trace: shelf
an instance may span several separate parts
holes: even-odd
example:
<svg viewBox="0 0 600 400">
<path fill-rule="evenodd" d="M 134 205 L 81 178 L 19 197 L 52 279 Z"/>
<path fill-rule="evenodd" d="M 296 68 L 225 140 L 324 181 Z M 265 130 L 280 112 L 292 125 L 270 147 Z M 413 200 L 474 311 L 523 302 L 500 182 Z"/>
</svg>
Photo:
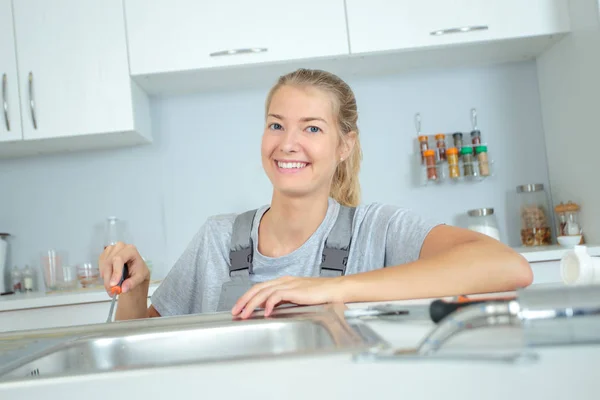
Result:
<svg viewBox="0 0 600 400">
<path fill-rule="evenodd" d="M 526 258 L 528 262 L 559 261 L 565 253 L 572 249 L 572 248 L 559 245 L 548 245 L 550 246 L 527 247 L 513 247 L 513 249 L 521 254 Z M 592 256 L 600 256 L 600 245 L 586 245 L 588 254 Z"/>
</svg>

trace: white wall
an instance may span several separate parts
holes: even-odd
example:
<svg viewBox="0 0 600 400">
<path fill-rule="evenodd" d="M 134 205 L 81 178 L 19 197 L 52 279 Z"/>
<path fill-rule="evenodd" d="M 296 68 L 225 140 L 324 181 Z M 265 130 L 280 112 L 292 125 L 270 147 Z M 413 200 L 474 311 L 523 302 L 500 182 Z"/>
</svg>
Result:
<svg viewBox="0 0 600 400">
<path fill-rule="evenodd" d="M 243 211 L 269 202 L 271 190 L 260 164 L 260 139 L 263 126 L 265 88 L 258 90 L 211 93 L 153 99 L 152 108 L 155 141 L 154 145 L 138 148 L 0 161 L 0 230 L 12 233 L 12 264 L 36 263 L 38 252 L 51 246 L 68 250 L 71 263 L 95 258 L 102 245 L 98 230 L 106 216 L 115 215 L 128 221 L 132 237 L 144 255 L 154 261 L 157 277 L 164 275 L 209 214 Z M 359 108 L 359 121 L 364 151 L 364 162 L 361 177 L 365 202 L 385 202 L 414 208 L 420 212 L 456 224 L 468 208 L 492 207 L 496 209 L 504 241 L 514 245 L 518 244 L 518 225 L 513 202 L 516 185 L 527 183 L 548 183 L 547 168 L 535 62 L 524 62 L 491 67 L 364 78 L 346 77 L 356 92 Z M 415 135 L 414 112 L 422 113 L 424 133 L 471 131 L 470 110 L 477 107 L 483 140 L 488 143 L 490 155 L 496 162 L 496 176 L 483 183 L 421 187 L 413 186 L 412 148 Z"/>
<path fill-rule="evenodd" d="M 600 150 L 600 58 L 600 6 L 597 0 L 579 0 L 570 2 L 572 33 L 559 42 L 540 57 L 538 64 L 540 91 L 543 95 L 544 124 L 547 140 L 547 148 L 553 197 L 557 202 L 573 200 L 581 205 L 582 228 L 588 243 L 598 243 L 600 239 L 600 187 L 599 183 L 600 161 L 598 154 Z"/>
</svg>

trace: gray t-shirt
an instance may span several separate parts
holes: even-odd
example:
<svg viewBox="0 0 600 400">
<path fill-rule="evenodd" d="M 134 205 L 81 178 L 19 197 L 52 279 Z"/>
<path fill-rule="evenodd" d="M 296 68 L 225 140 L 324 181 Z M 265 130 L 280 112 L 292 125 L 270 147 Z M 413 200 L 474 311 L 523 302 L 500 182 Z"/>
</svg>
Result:
<svg viewBox="0 0 600 400">
<path fill-rule="evenodd" d="M 152 296 L 152 303 L 161 316 L 203 313 L 216 311 L 223 283 L 229 280 L 229 253 L 233 224 L 237 214 L 225 214 L 209 217 Z M 352 242 L 348 258 L 346 274 L 353 274 L 412 262 L 418 259 L 425 238 L 431 229 L 438 224 L 419 216 L 410 210 L 394 206 L 375 203 L 357 206 L 352 231 Z M 253 268 L 254 274 L 250 276 L 253 283 L 261 282 L 284 276 L 319 276 L 319 268 L 325 241 L 336 220 L 340 207 L 339 203 L 330 198 L 326 216 L 318 228 L 301 247 L 283 257 L 273 258 L 262 255 L 257 248 L 259 223 L 268 205 L 260 207 L 255 216 L 251 236 L 254 248 Z"/>
</svg>

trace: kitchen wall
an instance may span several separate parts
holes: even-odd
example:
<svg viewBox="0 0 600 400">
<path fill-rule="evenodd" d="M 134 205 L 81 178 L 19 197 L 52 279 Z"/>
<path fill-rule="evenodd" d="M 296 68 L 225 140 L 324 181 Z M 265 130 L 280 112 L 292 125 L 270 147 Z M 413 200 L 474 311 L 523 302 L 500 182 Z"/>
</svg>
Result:
<svg viewBox="0 0 600 400">
<path fill-rule="evenodd" d="M 238 212 L 270 202 L 271 187 L 260 165 L 260 139 L 263 126 L 263 106 L 268 87 L 253 90 L 217 92 L 152 99 L 152 112 L 155 142 L 149 146 L 127 149 L 59 155 L 0 161 L 0 230 L 12 233 L 10 265 L 37 264 L 38 251 L 53 247 L 68 251 L 70 263 L 96 259 L 101 247 L 101 229 L 105 216 L 114 215 L 127 221 L 130 240 L 138 246 L 143 255 L 153 261 L 156 278 L 163 277 L 208 215 L 217 213 Z M 365 202 L 384 202 L 413 208 L 419 212 L 447 223 L 460 224 L 466 210 L 478 207 L 495 207 L 504 242 L 518 245 L 518 220 L 514 202 L 515 186 L 525 183 L 548 183 L 547 167 L 535 63 L 529 61 L 482 68 L 428 71 L 393 76 L 345 77 L 357 94 L 364 160 L 361 178 Z M 423 133 L 471 131 L 470 110 L 473 106 L 478 109 L 480 130 L 494 160 L 495 176 L 480 183 L 420 187 L 415 185 L 413 148 L 415 135 L 414 112 L 421 112 Z"/>
</svg>

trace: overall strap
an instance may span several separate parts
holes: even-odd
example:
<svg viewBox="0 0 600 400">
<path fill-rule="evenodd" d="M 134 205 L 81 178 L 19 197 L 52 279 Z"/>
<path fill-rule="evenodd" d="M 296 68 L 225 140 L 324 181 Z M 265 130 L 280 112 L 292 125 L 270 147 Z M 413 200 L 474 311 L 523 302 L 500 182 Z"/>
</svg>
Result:
<svg viewBox="0 0 600 400">
<path fill-rule="evenodd" d="M 320 276 L 336 276 L 345 275 L 352 236 L 353 221 L 356 209 L 352 207 L 341 206 L 335 223 L 325 243 L 321 260 L 320 271 Z M 238 215 L 234 222 L 231 239 L 229 256 L 230 260 L 229 275 L 242 275 L 247 276 L 253 273 L 253 246 L 251 235 L 255 215 L 257 210 L 255 209 Z"/>
<path fill-rule="evenodd" d="M 343 206 L 340 205 L 339 213 L 335 223 L 325 243 L 322 258 L 320 276 L 338 276 L 345 275 L 349 252 L 351 243 L 353 223 L 356 208 Z"/>
<path fill-rule="evenodd" d="M 253 273 L 253 245 L 251 235 L 253 225 L 253 221 L 257 210 L 255 209 L 243 213 L 238 215 L 234 222 L 231 239 L 229 256 L 230 260 L 229 273 L 230 277 L 235 271 L 248 276 Z"/>
</svg>

